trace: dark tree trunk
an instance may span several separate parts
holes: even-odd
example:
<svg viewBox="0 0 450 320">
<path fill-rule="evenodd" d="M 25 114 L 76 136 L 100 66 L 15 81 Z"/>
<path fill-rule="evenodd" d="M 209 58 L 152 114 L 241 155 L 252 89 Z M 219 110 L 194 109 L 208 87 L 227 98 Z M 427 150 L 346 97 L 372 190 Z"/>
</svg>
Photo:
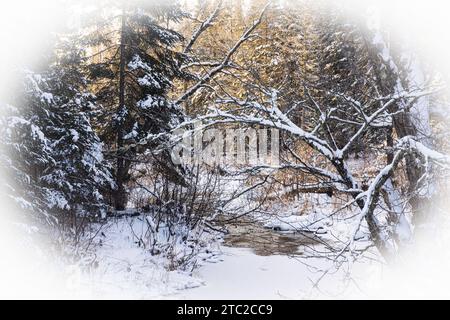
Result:
<svg viewBox="0 0 450 320">
<path fill-rule="evenodd" d="M 116 182 L 117 188 L 114 193 L 114 205 L 116 210 L 124 210 L 127 204 L 128 198 L 127 192 L 125 186 L 127 179 L 129 165 L 126 164 L 125 153 L 123 149 L 124 145 L 123 141 L 124 133 L 124 119 L 120 119 L 117 131 L 117 145 Z M 122 12 L 121 35 L 120 42 L 119 87 L 119 99 L 118 114 L 123 116 L 125 107 L 125 76 L 126 54 L 126 36 L 125 32 L 126 24 L 126 16 L 124 11 Z"/>
<path fill-rule="evenodd" d="M 391 162 L 392 163 L 394 157 L 393 152 L 394 141 L 393 140 L 393 127 L 391 126 L 388 127 L 386 134 L 386 144 L 388 149 L 386 154 L 387 164 L 388 166 Z"/>
</svg>

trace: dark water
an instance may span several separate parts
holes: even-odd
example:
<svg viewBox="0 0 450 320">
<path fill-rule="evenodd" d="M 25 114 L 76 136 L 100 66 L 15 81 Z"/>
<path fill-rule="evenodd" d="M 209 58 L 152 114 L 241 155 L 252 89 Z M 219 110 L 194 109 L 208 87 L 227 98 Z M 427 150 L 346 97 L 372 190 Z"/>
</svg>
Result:
<svg viewBox="0 0 450 320">
<path fill-rule="evenodd" d="M 255 222 L 248 222 L 242 221 L 228 226 L 229 233 L 225 238 L 224 245 L 231 247 L 246 248 L 250 248 L 257 255 L 263 256 L 276 255 L 301 255 L 306 248 L 311 247 L 319 243 L 320 239 L 312 233 L 286 232 L 280 232 L 264 228 L 262 225 Z"/>
</svg>

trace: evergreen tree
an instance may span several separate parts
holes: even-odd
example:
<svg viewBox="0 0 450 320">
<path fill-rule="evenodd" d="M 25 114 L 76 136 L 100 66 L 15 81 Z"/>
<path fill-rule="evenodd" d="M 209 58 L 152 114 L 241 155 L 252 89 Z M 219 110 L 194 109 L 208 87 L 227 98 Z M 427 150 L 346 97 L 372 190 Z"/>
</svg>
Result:
<svg viewBox="0 0 450 320">
<path fill-rule="evenodd" d="M 177 167 L 171 161 L 167 146 L 170 129 L 183 120 L 183 111 L 168 99 L 168 92 L 174 79 L 186 79 L 190 76 L 179 69 L 184 58 L 183 54 L 176 50 L 176 45 L 183 39 L 181 35 L 170 28 L 170 24 L 179 22 L 185 15 L 176 4 L 163 5 L 140 1 L 122 3 L 111 2 L 109 7 L 102 6 L 101 12 L 104 19 L 97 19 L 95 31 L 90 33 L 84 40 L 90 45 L 96 46 L 96 51 L 86 63 L 90 78 L 96 85 L 94 89 L 103 107 L 103 114 L 97 123 L 101 130 L 103 139 L 108 142 L 114 160 L 115 178 L 117 189 L 113 194 L 115 209 L 122 210 L 127 206 L 127 185 L 132 179 L 131 170 L 143 162 L 152 162 L 157 170 L 163 171 L 175 183 L 183 183 L 183 179 Z"/>
<path fill-rule="evenodd" d="M 57 61 L 39 73 L 28 71 L 24 72 L 22 90 L 7 107 L 8 112 L 2 119 L 2 143 L 5 149 L 2 159 L 3 164 L 9 173 L 7 181 L 9 194 L 21 208 L 34 212 L 34 217 L 39 218 L 45 217 L 49 223 L 59 222 L 76 233 L 83 224 L 78 218 L 82 217 L 83 222 L 88 218 L 106 214 L 106 208 L 102 194 L 104 188 L 110 188 L 114 186 L 110 172 L 103 159 L 102 144 L 91 124 L 91 119 L 97 108 L 95 97 L 86 90 L 87 83 L 79 69 L 82 52 L 64 45 L 64 54 L 60 54 Z"/>
</svg>

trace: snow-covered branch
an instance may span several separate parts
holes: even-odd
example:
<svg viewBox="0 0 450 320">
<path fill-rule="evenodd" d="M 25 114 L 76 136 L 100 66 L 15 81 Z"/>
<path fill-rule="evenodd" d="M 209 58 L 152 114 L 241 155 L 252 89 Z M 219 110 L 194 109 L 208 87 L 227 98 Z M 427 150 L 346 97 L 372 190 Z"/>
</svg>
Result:
<svg viewBox="0 0 450 320">
<path fill-rule="evenodd" d="M 200 88 L 209 81 L 213 78 L 224 69 L 228 67 L 231 61 L 232 57 L 241 46 L 241 45 L 249 40 L 253 37 L 253 33 L 260 24 L 268 6 L 268 3 L 264 8 L 260 14 L 259 18 L 253 22 L 251 26 L 245 30 L 239 39 L 226 54 L 220 64 L 206 72 L 206 74 L 201 77 L 199 81 L 186 90 L 175 102 L 176 104 L 180 104 L 190 97 Z"/>
<path fill-rule="evenodd" d="M 213 11 L 200 25 L 194 32 L 191 37 L 189 41 L 185 47 L 183 51 L 183 54 L 188 54 L 197 40 L 205 30 L 206 30 L 211 26 L 212 26 L 214 22 L 217 18 L 219 14 L 222 7 L 222 1 L 219 1 L 216 7 Z"/>
</svg>

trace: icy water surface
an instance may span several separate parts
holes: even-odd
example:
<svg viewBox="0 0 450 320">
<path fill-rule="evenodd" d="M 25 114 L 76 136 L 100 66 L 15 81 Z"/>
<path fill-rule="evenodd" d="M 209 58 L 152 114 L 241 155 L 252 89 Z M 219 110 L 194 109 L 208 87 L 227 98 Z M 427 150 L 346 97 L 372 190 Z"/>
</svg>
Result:
<svg viewBox="0 0 450 320">
<path fill-rule="evenodd" d="M 224 246 L 239 248 L 250 248 L 252 252 L 259 256 L 282 255 L 301 255 L 306 247 L 310 247 L 319 243 L 320 239 L 312 233 L 288 232 L 282 232 L 264 228 L 262 225 L 256 222 L 240 221 L 228 226 L 229 234 L 225 236 Z"/>
</svg>

